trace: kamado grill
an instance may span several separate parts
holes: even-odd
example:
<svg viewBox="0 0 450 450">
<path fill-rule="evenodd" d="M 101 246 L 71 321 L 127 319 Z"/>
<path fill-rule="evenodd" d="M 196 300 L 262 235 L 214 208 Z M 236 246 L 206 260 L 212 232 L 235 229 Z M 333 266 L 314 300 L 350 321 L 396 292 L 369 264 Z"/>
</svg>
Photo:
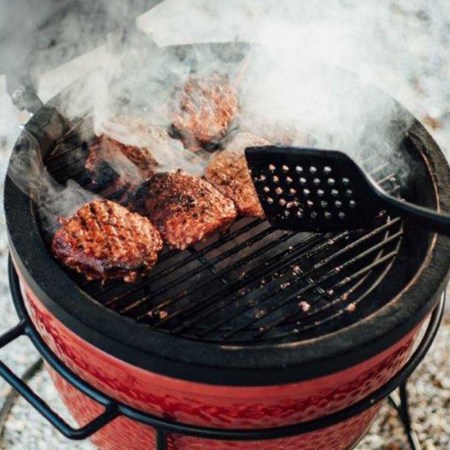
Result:
<svg viewBox="0 0 450 450">
<path fill-rule="evenodd" d="M 135 283 L 87 281 L 60 266 L 49 252 L 47 233 L 43 229 L 35 202 L 7 176 L 5 187 L 5 207 L 12 261 L 9 280 L 20 323 L 0 338 L 1 347 L 26 334 L 41 353 L 60 394 L 81 428 L 73 429 L 2 363 L 0 374 L 62 433 L 72 439 L 91 438 L 101 449 L 195 449 L 199 448 L 306 449 L 352 449 L 365 433 L 379 409 L 380 401 L 400 385 L 401 403 L 396 404 L 406 425 L 412 447 L 418 448 L 409 424 L 405 382 L 430 346 L 439 324 L 450 261 L 449 240 L 382 212 L 372 229 L 323 235 L 282 231 L 259 219 L 239 219 L 227 233 L 215 236 L 184 251 L 165 250 L 149 276 Z M 363 161 L 364 168 L 387 191 L 429 208 L 450 211 L 450 170 L 439 148 L 420 123 L 413 119 L 399 149 L 412 171 L 407 189 L 402 187 L 390 164 L 369 156 Z M 91 118 L 69 120 L 58 112 L 63 93 L 37 109 L 18 140 L 14 152 L 31 152 L 34 138 L 50 175 L 60 184 L 72 178 L 88 190 L 95 189 L 86 178 L 84 168 L 88 139 L 79 137 L 93 135 Z M 189 65 L 205 47 L 224 61 L 240 47 L 243 58 L 249 46 L 234 43 L 179 46 L 171 50 Z M 122 193 L 108 191 L 107 196 L 113 200 Z M 418 332 L 429 321 L 425 333 Z"/>
</svg>

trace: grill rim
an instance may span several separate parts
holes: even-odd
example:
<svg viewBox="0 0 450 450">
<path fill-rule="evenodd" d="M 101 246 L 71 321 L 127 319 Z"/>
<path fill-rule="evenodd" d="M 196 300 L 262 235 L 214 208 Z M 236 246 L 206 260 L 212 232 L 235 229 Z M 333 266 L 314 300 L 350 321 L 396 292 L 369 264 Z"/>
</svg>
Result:
<svg viewBox="0 0 450 450">
<path fill-rule="evenodd" d="M 353 325 L 320 337 L 299 342 L 284 344 L 259 344 L 246 346 L 198 342 L 158 332 L 114 312 L 84 294 L 52 257 L 39 231 L 31 199 L 19 190 L 8 175 L 5 182 L 5 211 L 10 249 L 17 269 L 28 287 L 60 322 L 83 339 L 111 355 L 141 368 L 169 376 L 203 383 L 242 386 L 259 386 L 302 381 L 326 375 L 348 368 L 385 350 L 413 329 L 431 310 L 438 300 L 448 278 L 450 262 L 450 239 L 440 235 L 432 235 L 426 255 L 418 271 L 402 291 L 383 308 Z M 439 147 L 421 124 L 411 116 L 413 122 L 409 134 L 432 182 L 434 208 L 438 204 L 441 210 L 450 210 L 450 169 Z M 38 136 L 43 136 L 42 124 L 63 120 L 56 111 L 52 100 L 33 116 L 25 128 Z M 403 112 L 404 107 L 396 103 Z"/>
</svg>

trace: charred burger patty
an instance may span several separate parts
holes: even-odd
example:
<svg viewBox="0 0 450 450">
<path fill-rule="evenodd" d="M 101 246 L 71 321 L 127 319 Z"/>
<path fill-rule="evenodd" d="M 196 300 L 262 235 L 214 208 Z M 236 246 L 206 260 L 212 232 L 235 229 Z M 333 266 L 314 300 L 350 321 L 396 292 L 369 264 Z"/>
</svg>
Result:
<svg viewBox="0 0 450 450">
<path fill-rule="evenodd" d="M 99 279 L 122 279 L 127 282 L 134 282 L 139 274 L 146 274 L 155 264 L 163 245 L 161 237 L 155 226 L 146 218 L 129 211 L 124 207 L 107 200 L 96 200 L 82 206 L 71 218 L 62 220 L 62 226 L 54 235 L 51 248 L 54 256 L 66 266 L 84 275 L 88 280 Z"/>
<path fill-rule="evenodd" d="M 190 76 L 183 88 L 176 91 L 175 102 L 173 109 L 173 127 L 184 142 L 187 148 L 194 150 L 215 143 L 224 137 L 230 124 L 238 110 L 238 99 L 236 89 L 231 86 L 226 77 L 215 73 L 208 76 Z"/>
<path fill-rule="evenodd" d="M 212 184 L 225 196 L 233 200 L 240 215 L 264 218 L 264 213 L 252 181 L 245 157 L 244 152 L 246 147 L 268 145 L 269 142 L 259 137 L 246 132 L 242 132 L 238 134 L 228 143 L 223 151 L 216 153 L 210 161 L 206 169 L 205 174 L 206 179 Z"/>
<path fill-rule="evenodd" d="M 158 173 L 140 187 L 135 198 L 130 205 L 133 210 L 149 218 L 158 228 L 164 240 L 173 247 L 181 250 L 200 241 L 206 237 L 229 226 L 235 219 L 237 214 L 233 202 L 226 198 L 209 183 L 197 177 L 188 175 L 181 172 L 174 173 Z"/>
</svg>

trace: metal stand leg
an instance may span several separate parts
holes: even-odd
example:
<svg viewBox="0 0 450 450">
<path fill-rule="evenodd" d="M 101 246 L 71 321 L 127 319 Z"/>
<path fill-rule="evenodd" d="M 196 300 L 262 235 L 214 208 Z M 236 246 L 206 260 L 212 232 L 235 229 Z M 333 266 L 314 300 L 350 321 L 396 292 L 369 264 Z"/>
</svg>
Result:
<svg viewBox="0 0 450 450">
<path fill-rule="evenodd" d="M 19 393 L 12 388 L 5 399 L 3 405 L 0 410 L 0 438 L 2 437 L 4 429 L 5 424 L 11 410 L 14 405 L 15 401 L 19 398 Z M 21 378 L 25 382 L 31 380 L 38 371 L 42 368 L 43 364 L 43 359 L 39 358 L 25 371 Z"/>
<path fill-rule="evenodd" d="M 391 404 L 396 410 L 404 428 L 411 450 L 420 450 L 421 448 L 420 443 L 417 436 L 412 427 L 411 418 L 409 411 L 408 397 L 407 386 L 406 387 L 407 379 L 399 386 L 398 390 L 398 394 L 394 393 L 389 396 L 389 400 Z"/>
<path fill-rule="evenodd" d="M 156 450 L 167 450 L 167 434 L 164 432 L 160 430 L 156 430 Z"/>
</svg>

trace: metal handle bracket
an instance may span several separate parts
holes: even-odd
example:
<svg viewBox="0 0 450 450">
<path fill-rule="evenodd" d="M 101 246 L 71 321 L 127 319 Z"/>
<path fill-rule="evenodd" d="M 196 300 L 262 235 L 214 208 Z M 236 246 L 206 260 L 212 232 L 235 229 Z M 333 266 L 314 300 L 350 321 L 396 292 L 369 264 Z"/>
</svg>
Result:
<svg viewBox="0 0 450 450">
<path fill-rule="evenodd" d="M 100 429 L 119 415 L 118 405 L 112 401 L 107 403 L 104 411 L 85 425 L 79 428 L 75 428 L 70 425 L 63 419 L 38 395 L 18 376 L 7 366 L 4 362 L 0 361 L 0 376 L 28 402 L 47 420 L 61 433 L 68 438 L 75 440 L 85 439 Z M 27 336 L 27 326 L 24 318 L 18 324 L 0 336 L 0 349 L 11 343 L 21 336 Z"/>
</svg>

